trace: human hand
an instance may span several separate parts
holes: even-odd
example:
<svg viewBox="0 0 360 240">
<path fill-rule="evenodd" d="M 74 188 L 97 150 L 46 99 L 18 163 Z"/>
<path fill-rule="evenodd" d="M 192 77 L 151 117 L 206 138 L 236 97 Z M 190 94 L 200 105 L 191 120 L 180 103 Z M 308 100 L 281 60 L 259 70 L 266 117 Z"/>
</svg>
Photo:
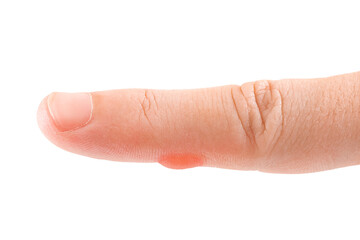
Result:
<svg viewBox="0 0 360 240">
<path fill-rule="evenodd" d="M 62 93 L 53 93 L 45 98 L 41 103 L 38 110 L 38 123 L 45 136 L 56 145 L 71 152 L 95 158 L 120 161 L 143 162 L 157 162 L 169 168 L 179 169 L 202 166 L 281 173 L 301 173 L 325 170 L 359 164 L 360 160 L 360 72 L 324 78 L 310 79 L 289 79 L 274 81 L 258 81 L 244 84 L 240 86 L 232 85 L 203 89 L 183 90 L 160 90 L 128 89 L 76 94 Z"/>
</svg>

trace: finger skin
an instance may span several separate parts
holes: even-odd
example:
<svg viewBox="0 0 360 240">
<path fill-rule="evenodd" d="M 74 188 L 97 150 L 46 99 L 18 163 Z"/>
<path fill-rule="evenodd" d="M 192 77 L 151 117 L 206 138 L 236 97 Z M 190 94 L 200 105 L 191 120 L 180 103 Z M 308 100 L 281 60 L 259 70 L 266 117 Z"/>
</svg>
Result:
<svg viewBox="0 0 360 240">
<path fill-rule="evenodd" d="M 173 90 L 169 91 L 157 90 L 132 89 L 98 92 L 91 93 L 94 107 L 93 116 L 88 125 L 75 131 L 65 132 L 59 132 L 51 118 L 47 105 L 47 97 L 40 105 L 38 113 L 39 125 L 43 132 L 54 144 L 68 151 L 96 158 L 123 161 L 148 162 L 156 162 L 169 156 L 176 154 L 192 155 L 201 158 L 204 166 L 212 166 L 231 167 L 233 161 L 243 169 L 254 168 L 246 161 L 252 153 L 253 149 L 248 143 L 237 118 L 233 113 L 234 109 L 227 109 L 217 104 L 224 100 L 224 105 L 230 105 L 231 99 L 224 97 L 229 87 L 216 88 L 189 90 Z"/>
<path fill-rule="evenodd" d="M 283 173 L 300 173 L 318 171 L 359 164 L 360 154 L 360 104 L 359 97 L 360 87 L 359 72 L 337 76 L 315 79 L 287 79 L 276 81 L 258 81 L 244 84 L 240 86 L 232 85 L 203 89 L 177 90 L 125 89 L 91 93 L 93 109 L 91 120 L 84 126 L 73 131 L 60 132 L 50 114 L 47 97 L 41 102 L 38 112 L 38 125 L 47 138 L 56 145 L 68 151 L 95 158 L 119 161 L 144 162 L 158 162 L 167 167 L 178 169 L 201 166 Z"/>
<path fill-rule="evenodd" d="M 319 171 L 348 166 L 360 164 L 360 72 L 352 73 L 324 78 L 312 79 L 292 79 L 280 81 L 279 90 L 282 94 L 283 98 L 283 112 L 284 126 L 281 135 L 278 140 L 277 146 L 270 154 L 266 161 L 261 161 L 264 165 L 259 169 L 269 172 L 282 172 L 286 173 L 309 172 Z"/>
</svg>

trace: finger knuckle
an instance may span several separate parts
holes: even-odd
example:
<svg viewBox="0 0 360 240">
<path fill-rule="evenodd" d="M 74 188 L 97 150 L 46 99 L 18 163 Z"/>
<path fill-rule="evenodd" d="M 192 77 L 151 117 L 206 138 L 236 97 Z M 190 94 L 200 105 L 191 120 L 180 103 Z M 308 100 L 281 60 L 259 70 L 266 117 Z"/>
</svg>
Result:
<svg viewBox="0 0 360 240">
<path fill-rule="evenodd" d="M 233 86 L 231 90 L 231 95 L 233 102 L 236 115 L 241 124 L 244 131 L 250 142 L 256 147 L 258 151 L 264 154 L 270 153 L 277 143 L 282 131 L 283 122 L 282 103 L 282 98 L 278 86 L 274 81 L 261 80 L 254 82 L 246 83 L 240 86 Z"/>
</svg>

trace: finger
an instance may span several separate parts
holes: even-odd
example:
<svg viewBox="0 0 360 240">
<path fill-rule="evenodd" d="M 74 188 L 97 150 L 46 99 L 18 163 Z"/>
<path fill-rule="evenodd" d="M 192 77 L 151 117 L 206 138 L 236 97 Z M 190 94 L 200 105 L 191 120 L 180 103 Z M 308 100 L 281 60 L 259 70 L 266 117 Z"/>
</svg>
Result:
<svg viewBox="0 0 360 240">
<path fill-rule="evenodd" d="M 276 81 L 257 81 L 240 86 L 232 85 L 205 89 L 183 90 L 171 90 L 129 89 L 76 94 L 54 93 L 45 98 L 39 106 L 38 115 L 39 126 L 44 133 L 54 144 L 68 151 L 96 158 L 122 161 L 145 162 L 158 162 L 168 167 L 177 169 L 201 166 L 205 166 L 247 170 L 292 173 L 317 171 L 358 164 L 360 141 L 359 124 L 360 103 L 358 93 L 360 89 L 359 72 L 335 77 L 316 79 L 292 79 Z"/>
<path fill-rule="evenodd" d="M 239 123 L 231 96 L 231 87 L 190 90 L 175 90 L 169 91 L 134 89 L 75 94 L 61 93 L 54 93 L 44 99 L 40 106 L 38 115 L 40 128 L 51 141 L 63 149 L 76 153 L 97 158 L 124 161 L 149 162 L 159 162 L 166 166 L 173 168 L 185 168 L 204 165 L 213 166 L 231 167 L 231 160 L 236 157 L 237 165 L 241 167 L 241 159 L 247 161 L 252 150 Z M 244 163 L 242 168 L 246 169 L 250 167 L 248 163 Z"/>
</svg>

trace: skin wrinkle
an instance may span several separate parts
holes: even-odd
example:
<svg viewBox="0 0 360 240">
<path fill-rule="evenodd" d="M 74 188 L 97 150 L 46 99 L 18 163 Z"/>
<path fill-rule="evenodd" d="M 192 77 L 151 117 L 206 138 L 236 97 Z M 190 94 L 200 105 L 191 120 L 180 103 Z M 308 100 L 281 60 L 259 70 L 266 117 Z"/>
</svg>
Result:
<svg viewBox="0 0 360 240">
<path fill-rule="evenodd" d="M 157 100 L 155 96 L 157 95 L 153 93 L 155 92 L 151 91 L 153 98 L 153 100 L 156 106 L 156 109 L 159 110 L 159 108 Z"/>
<path fill-rule="evenodd" d="M 255 144 L 255 147 L 258 149 L 257 141 L 256 140 L 254 131 L 252 126 L 252 122 L 250 118 L 251 110 L 249 106 L 251 106 L 250 105 L 247 98 L 244 93 L 243 89 L 243 85 L 239 87 L 240 92 L 242 97 L 245 99 L 247 112 L 248 124 L 248 128 L 251 132 L 250 137 L 251 135 L 250 142 L 251 140 L 251 144 Z"/>
<path fill-rule="evenodd" d="M 258 111 L 259 114 L 261 119 L 262 133 L 260 134 L 263 134 L 265 130 L 266 129 L 264 120 L 263 116 L 263 112 L 260 108 L 259 101 L 258 102 L 259 93 L 256 89 L 256 87 L 257 85 L 263 83 L 261 82 L 256 82 L 252 84 L 253 86 L 253 90 L 255 101 Z"/>
<path fill-rule="evenodd" d="M 149 89 L 145 89 L 144 92 L 145 97 L 148 101 L 149 104 L 148 109 L 149 111 L 152 107 L 150 106 L 154 103 L 156 106 L 156 110 L 158 110 L 158 105 L 155 95 L 157 94 L 153 93 L 155 92 Z"/>
<path fill-rule="evenodd" d="M 147 94 L 148 90 L 146 90 L 144 91 L 144 95 L 143 99 L 140 104 L 142 109 L 143 117 L 144 115 L 147 120 L 147 121 L 152 128 L 153 128 L 153 126 L 148 116 L 148 112 L 149 112 L 151 106 L 151 102 Z M 147 106 L 145 106 L 145 103 L 147 103 Z"/>
<path fill-rule="evenodd" d="M 258 168 L 261 169 L 267 168 L 274 164 L 271 160 L 271 156 L 274 150 L 279 142 L 279 140 L 283 133 L 283 109 L 282 96 L 279 90 L 274 88 L 274 86 L 272 86 L 272 82 L 265 80 L 254 82 L 253 89 L 257 108 L 261 117 L 261 122 L 264 129 L 257 135 L 259 140 L 261 143 L 259 150 L 263 152 L 262 159 Z"/>
<path fill-rule="evenodd" d="M 145 88 L 144 93 L 145 98 L 143 99 L 147 99 L 146 100 L 148 104 L 147 109 L 148 112 L 151 107 L 151 103 L 150 99 L 148 95 L 148 91 L 150 90 L 146 89 Z"/>
<path fill-rule="evenodd" d="M 248 134 L 247 130 L 246 130 L 241 117 L 239 111 L 239 110 L 236 103 L 233 92 L 233 87 L 231 87 L 231 97 L 235 111 L 237 116 L 240 121 L 242 128 L 244 131 L 248 139 L 251 141 L 250 136 Z"/>
<path fill-rule="evenodd" d="M 271 99 L 273 99 L 272 88 L 272 82 L 267 80 L 266 80 L 268 84 L 269 90 L 270 91 Z"/>
<path fill-rule="evenodd" d="M 293 113 L 293 109 L 292 104 L 293 106 L 293 101 L 286 101 L 286 102 L 289 106 L 289 110 L 288 113 L 289 115 L 285 115 L 284 110 L 285 102 L 286 96 L 290 95 L 289 94 L 290 88 L 293 90 L 293 84 L 290 83 L 292 82 L 287 81 L 288 84 L 287 84 L 285 88 L 279 89 L 274 87 L 279 94 L 281 101 L 281 120 L 282 118 L 281 126 L 281 130 L 280 134 L 278 138 L 279 139 L 276 143 L 276 145 L 281 141 L 285 141 L 285 139 L 283 139 L 284 135 L 284 132 L 286 119 L 288 119 L 294 122 L 298 122 L 299 118 L 302 116 L 300 111 L 297 111 Z M 293 128 L 292 128 L 290 132 L 290 135 L 286 138 L 292 140 L 292 136 L 295 132 Z M 288 85 L 291 85 L 289 89 Z M 273 149 L 276 149 L 275 145 Z M 284 90 L 286 91 L 284 93 L 283 89 Z"/>
</svg>

